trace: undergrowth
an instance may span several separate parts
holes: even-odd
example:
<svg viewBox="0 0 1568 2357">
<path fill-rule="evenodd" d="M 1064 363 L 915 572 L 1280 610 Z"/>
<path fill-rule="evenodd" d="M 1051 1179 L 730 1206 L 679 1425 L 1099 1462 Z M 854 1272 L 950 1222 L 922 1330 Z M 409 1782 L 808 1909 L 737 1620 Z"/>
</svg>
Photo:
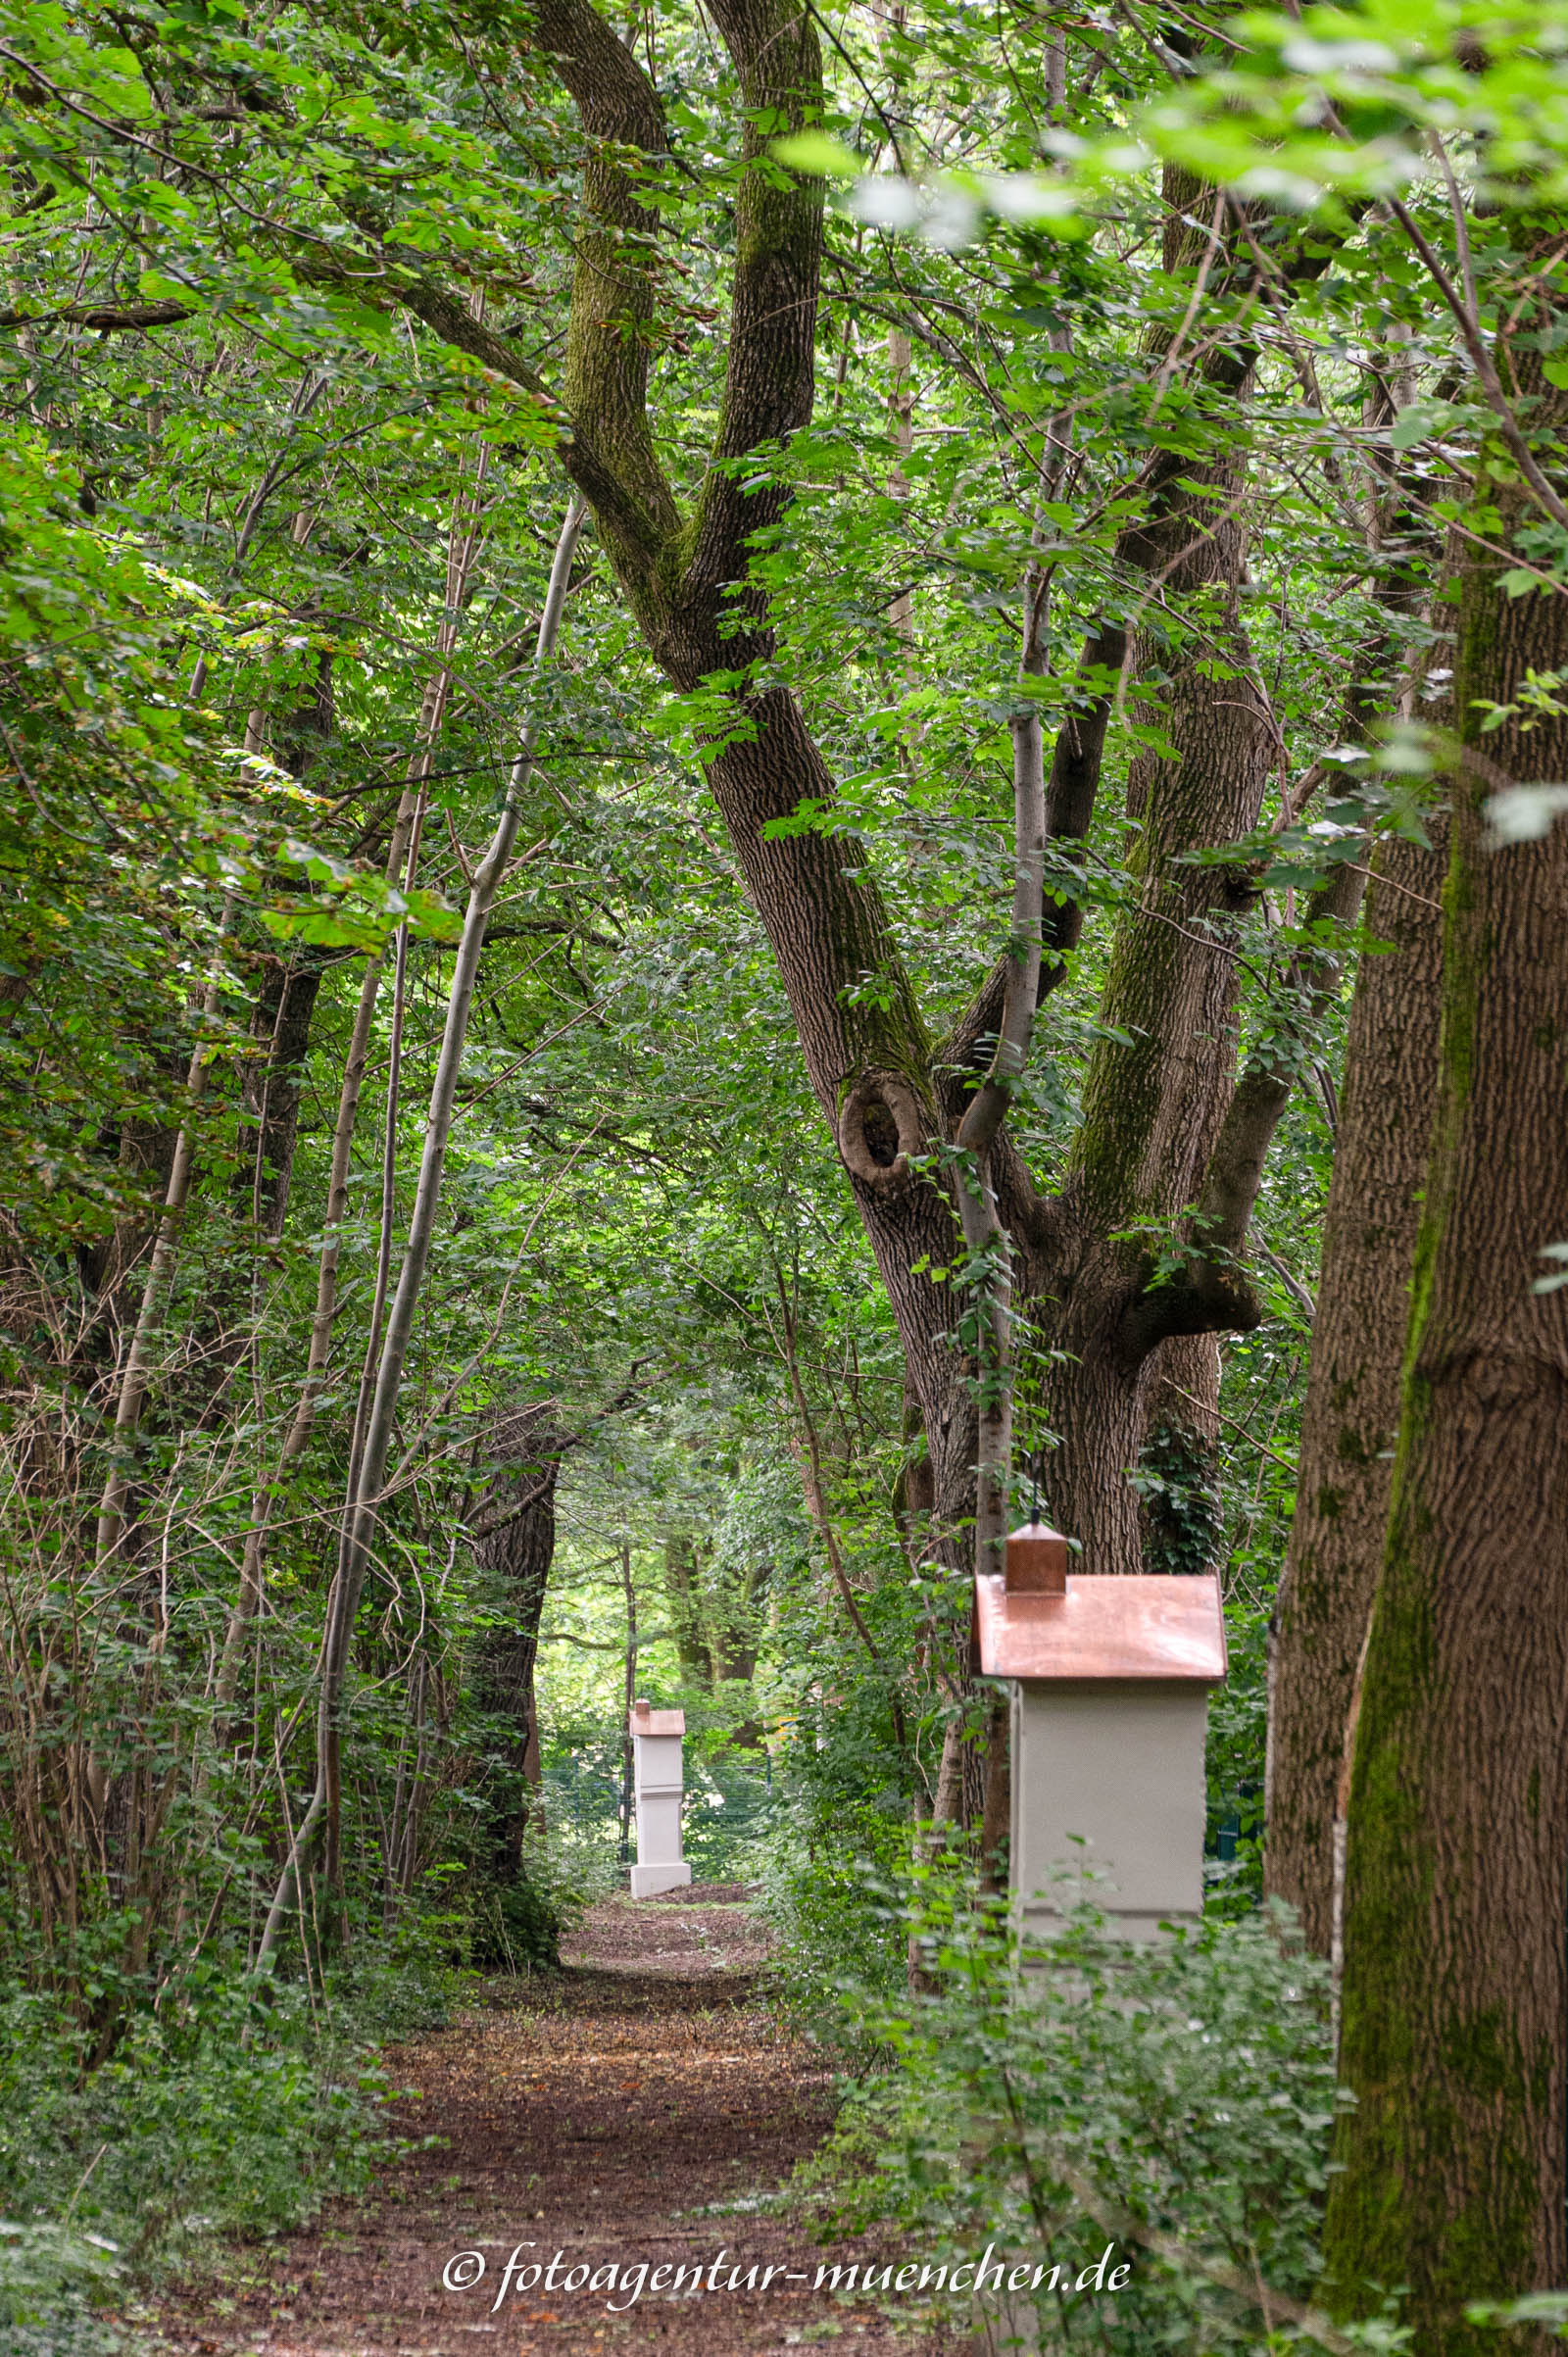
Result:
<svg viewBox="0 0 1568 2357">
<path fill-rule="evenodd" d="M 878 1878 L 862 1868 L 860 1907 L 885 1913 L 890 1936 L 868 1980 L 838 1972 L 833 1999 L 819 1980 L 819 2026 L 856 2063 L 832 2137 L 797 2175 L 794 2192 L 823 2239 L 884 2231 L 900 2250 L 918 2252 L 934 2322 L 973 2318 L 971 2281 L 952 2289 L 937 2269 L 972 2268 L 990 2245 L 1014 2279 L 1009 2289 L 993 2273 L 978 2303 L 995 2348 L 1063 2352 L 1091 2345 L 1109 2357 L 1261 2357 L 1281 2324 L 1310 2346 L 1319 2276 L 1318 2239 L 1338 2093 L 1329 2021 L 1327 1967 L 1304 1951 L 1288 1911 L 1272 1908 L 1237 1921 L 1210 1920 L 1143 1945 L 1109 1934 L 1093 1908 L 1079 1908 L 1052 1942 L 1027 1948 L 955 1857 L 869 1891 Z M 1405 2344 L 1391 2316 L 1349 2331 L 1354 2346 L 1393 2350 Z M 912 1939 L 920 1988 L 893 1987 L 886 1961 Z M 908 2323 L 911 2276 L 898 2308 Z"/>
<path fill-rule="evenodd" d="M 210 2262 L 227 2238 L 267 2238 L 310 2220 L 329 2194 L 363 2192 L 376 2162 L 394 2148 L 382 2113 L 391 2087 L 376 2046 L 443 2018 L 444 1978 L 422 1960 L 340 1975 L 321 1992 L 214 1966 L 187 1976 L 177 1997 L 131 2012 L 111 2056 L 93 2064 L 93 2032 L 45 1995 L 16 1992 L 0 2003 L 0 2350 L 21 2357 L 81 2357 L 119 2343 L 94 2315 L 173 2273 Z"/>
</svg>

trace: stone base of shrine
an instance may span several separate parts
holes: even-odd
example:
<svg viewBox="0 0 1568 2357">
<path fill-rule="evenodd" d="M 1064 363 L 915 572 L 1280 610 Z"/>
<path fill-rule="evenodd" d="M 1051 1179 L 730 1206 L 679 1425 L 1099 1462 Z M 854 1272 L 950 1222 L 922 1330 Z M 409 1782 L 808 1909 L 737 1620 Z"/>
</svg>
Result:
<svg viewBox="0 0 1568 2357">
<path fill-rule="evenodd" d="M 630 1869 L 630 1890 L 632 1898 L 650 1898 L 675 1889 L 690 1886 L 692 1879 L 692 1869 L 689 1861 L 671 1864 L 656 1865 L 633 1864 Z"/>
</svg>

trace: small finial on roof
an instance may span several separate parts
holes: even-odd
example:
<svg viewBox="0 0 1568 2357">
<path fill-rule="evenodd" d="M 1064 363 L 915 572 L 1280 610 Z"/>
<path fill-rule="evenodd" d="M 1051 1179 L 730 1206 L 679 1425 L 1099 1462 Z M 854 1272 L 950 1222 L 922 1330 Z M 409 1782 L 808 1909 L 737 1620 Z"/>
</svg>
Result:
<svg viewBox="0 0 1568 2357">
<path fill-rule="evenodd" d="M 1004 1587 L 1008 1594 L 1031 1594 L 1061 1596 L 1065 1595 L 1069 1552 L 1067 1539 L 1034 1516 L 1028 1524 L 1019 1527 L 1006 1539 L 1004 1554 Z"/>
</svg>

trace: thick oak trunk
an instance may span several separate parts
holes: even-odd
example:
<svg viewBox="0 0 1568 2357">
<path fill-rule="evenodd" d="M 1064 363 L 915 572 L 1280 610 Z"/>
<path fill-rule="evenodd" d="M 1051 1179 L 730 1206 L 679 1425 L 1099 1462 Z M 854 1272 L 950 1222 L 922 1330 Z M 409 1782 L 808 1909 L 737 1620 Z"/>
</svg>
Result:
<svg viewBox="0 0 1568 2357">
<path fill-rule="evenodd" d="M 1158 1246 L 1179 1232 L 1231 1105 L 1238 978 L 1231 920 L 1250 895 L 1248 878 L 1188 856 L 1243 836 L 1254 823 L 1279 738 L 1239 619 L 1246 405 L 1254 363 L 1253 241 L 1181 172 L 1168 177 L 1165 268 L 1196 291 L 1200 272 L 1220 305 L 1184 367 L 1183 423 L 1150 456 L 1118 560 L 1152 586 L 1139 611 L 1161 611 L 1173 756 L 1140 773 L 1139 904 L 1121 920 L 1077 1159 L 1060 1202 L 1043 1201 L 1004 1135 L 991 1145 L 988 1174 L 1009 1244 L 1017 1305 L 1056 1355 L 1047 1415 L 1064 1437 L 1051 1482 L 1054 1510 L 1084 1538 L 1096 1569 L 1132 1571 L 1144 1560 L 1134 1467 L 1149 1428 L 1152 1356 L 1168 1338 L 1256 1322 L 1257 1307 L 1234 1268 L 1245 1254 L 1246 1205 L 1233 1185 L 1204 1280 L 1150 1298 Z M 747 586 L 754 536 L 778 522 L 788 492 L 762 455 L 809 420 L 822 230 L 821 183 L 781 172 L 764 151 L 771 136 L 814 121 L 823 97 L 815 19 L 795 0 L 715 0 L 714 18 L 740 79 L 743 105 L 726 380 L 710 468 L 684 517 L 659 458 L 647 413 L 649 339 L 626 326 L 659 315 L 658 216 L 645 199 L 669 151 L 660 95 L 589 0 L 547 0 L 537 27 L 579 110 L 589 145 L 564 392 L 572 431 L 562 449 L 657 663 L 687 693 L 717 674 L 764 676 L 774 653 L 763 596 Z M 1000 970 L 945 1052 L 928 1037 L 876 881 L 843 835 L 799 822 L 802 806 L 830 807 L 834 782 L 788 688 L 741 686 L 722 718 L 708 772 L 752 899 L 773 946 L 816 1100 L 834 1133 L 894 1311 L 930 1452 L 936 1551 L 956 1569 L 969 1560 L 978 1452 L 973 1370 L 954 1345 L 955 1298 L 929 1274 L 958 1260 L 955 1198 L 940 1165 L 992 1054 L 1003 1000 Z M 1099 674 L 1058 748 L 1047 803 L 1047 832 L 1081 835 L 1089 822 L 1110 703 Z M 474 352 L 479 331 L 418 286 L 401 298 Z M 1054 983 L 1077 921 L 1053 906 L 1042 982 Z M 1112 614 L 1090 641 L 1091 662 L 1120 663 L 1127 629 Z M 1282 1096 L 1250 1123 L 1257 1167 Z M 1321 261 L 1292 253 L 1287 274 L 1315 274 Z M 527 373 L 491 338 L 490 362 Z M 1178 365 L 1166 342 L 1150 355 L 1153 368 Z M 624 169 L 628 149 L 646 159 L 642 178 Z"/>
<path fill-rule="evenodd" d="M 769 838 L 762 832 L 770 821 L 793 818 L 804 803 L 831 801 L 835 785 L 793 696 L 776 689 L 749 708 L 756 737 L 726 747 L 710 766 L 710 784 L 740 862 L 747 888 L 767 931 L 798 1030 L 813 1094 L 833 1128 L 900 1330 L 910 1386 L 919 1401 L 932 1464 L 938 1519 L 948 1527 L 972 1510 L 975 1414 L 952 1348 L 941 1339 L 954 1324 L 953 1297 L 926 1272 L 951 1266 L 958 1246 L 952 1199 L 936 1178 L 910 1169 L 910 1157 L 928 1154 L 943 1134 L 929 1075 L 934 1050 L 911 995 L 879 889 L 844 837 L 815 831 Z"/>
<path fill-rule="evenodd" d="M 1298 1909 L 1308 1946 L 1327 1956 L 1334 1934 L 1335 1825 L 1353 1688 L 1382 1560 L 1410 1301 L 1409 1291 L 1437 1083 L 1441 974 L 1442 854 L 1395 838 L 1382 847 L 1368 900 L 1368 937 L 1386 949 L 1362 958 L 1351 1012 L 1300 1446 L 1297 1507 L 1271 1632 L 1267 1798 L 1266 1888 Z"/>
<path fill-rule="evenodd" d="M 1138 1318 L 1155 1252 L 1199 1196 L 1234 1088 L 1238 1042 L 1237 920 L 1254 897 L 1250 876 L 1225 865 L 1190 863 L 1190 854 L 1240 839 L 1255 825 L 1276 753 L 1276 730 L 1238 617 L 1228 623 L 1223 667 L 1211 663 L 1212 636 L 1175 670 L 1161 721 L 1175 758 L 1138 765 L 1130 793 L 1139 824 L 1131 861 L 1137 893 L 1113 943 L 1102 1009 L 1104 1031 L 1085 1081 L 1084 1113 L 1062 1201 L 1064 1223 L 1054 1261 L 1029 1271 L 1037 1317 L 1056 1353 L 1046 1389 L 1046 1417 L 1062 1438 L 1049 1474 L 1052 1513 L 1084 1543 L 1086 1569 L 1131 1572 L 1144 1568 L 1146 1524 L 1131 1477 L 1153 1428 L 1188 1434 L 1195 1455 L 1212 1449 L 1217 1378 L 1211 1347 Z M 1202 491 L 1171 495 L 1157 529 L 1129 537 L 1143 561 L 1167 571 L 1171 595 L 1230 587 L 1243 560 L 1238 533 L 1202 520 L 1214 495 L 1236 493 L 1236 466 L 1227 465 Z M 1162 1378 L 1162 1348 L 1174 1376 L 1194 1398 L 1182 1402 Z M 1247 1323 L 1247 1304 L 1233 1301 L 1213 1325 Z"/>
<path fill-rule="evenodd" d="M 1212 1334 L 1175 1336 L 1160 1345 L 1153 1356 L 1147 1430 L 1136 1467 L 1142 1515 L 1144 1566 L 1151 1572 L 1181 1576 L 1216 1569 L 1224 1539 L 1224 1522 L 1219 1500 L 1219 1399 L 1221 1372 L 1219 1347 Z"/>
<path fill-rule="evenodd" d="M 299 942 L 282 954 L 263 951 L 261 982 L 253 1013 L 252 1036 L 264 1051 L 245 1071 L 236 1185 L 238 1217 L 253 1221 L 260 1236 L 275 1239 L 282 1232 L 291 1185 L 300 1101 L 316 1005 L 329 957 Z M 336 723 L 333 655 L 322 649 L 307 691 L 279 722 L 278 760 L 302 783 L 332 740 Z"/>
<path fill-rule="evenodd" d="M 741 86 L 726 377 L 709 467 L 683 516 L 648 417 L 649 364 L 663 296 L 655 182 L 671 173 L 662 101 L 636 57 L 588 0 L 540 0 L 535 34 L 578 107 L 587 143 L 562 403 L 570 426 L 560 447 L 655 660 L 685 693 L 721 674 L 737 686 L 716 721 L 709 776 L 788 992 L 815 1097 L 835 1134 L 895 1315 L 930 1449 L 938 1553 L 956 1568 L 969 1554 L 956 1528 L 973 1515 L 977 1454 L 973 1372 L 953 1345 L 954 1298 L 928 1272 L 956 1264 L 954 1205 L 948 1180 L 912 1166 L 921 1155 L 940 1166 L 994 1045 L 1009 953 L 944 1050 L 927 1038 L 876 882 L 835 832 L 796 823 L 802 805 L 831 806 L 834 785 L 792 693 L 764 680 L 775 657 L 763 592 L 749 585 L 752 550 L 780 521 L 790 490 L 768 456 L 811 417 L 823 215 L 821 180 L 778 167 L 771 143 L 819 120 L 824 95 L 816 17 L 797 0 L 713 0 L 712 16 Z M 1043 1201 L 1004 1134 L 991 1144 L 988 1176 L 1011 1249 L 1016 1302 L 1057 1350 L 1058 1392 L 1046 1411 L 1074 1436 L 1058 1460 L 1059 1512 L 1087 1537 L 1099 1569 L 1138 1569 L 1141 1520 L 1128 1475 L 1144 1444 L 1151 1395 L 1144 1362 L 1169 1338 L 1253 1325 L 1260 1313 L 1244 1275 L 1250 1198 L 1290 1079 L 1272 1068 L 1233 1098 L 1236 985 L 1229 917 L 1248 898 L 1247 878 L 1187 858 L 1250 830 L 1280 739 L 1240 624 L 1246 403 L 1256 356 L 1259 270 L 1286 286 L 1319 274 L 1331 247 L 1247 222 L 1175 167 L 1167 173 L 1165 267 L 1206 309 L 1202 334 L 1178 353 L 1167 331 L 1150 349 L 1155 415 L 1179 365 L 1182 414 L 1153 434 L 1117 565 L 1143 581 L 1129 602 L 1167 631 L 1175 758 L 1153 765 L 1141 814 L 1139 905 L 1122 918 L 1078 1160 L 1061 1201 Z M 1102 670 L 1089 679 L 1054 762 L 1045 831 L 1062 839 L 1087 828 L 1111 704 Z M 406 256 L 389 299 L 539 398 L 532 365 Z M 1054 908 L 1045 931 L 1042 989 L 1058 980 L 1077 918 Z M 1109 613 L 1085 651 L 1098 666 L 1121 663 L 1128 627 Z M 1162 1242 L 1189 1261 L 1182 1283 L 1152 1286 Z M 1213 1215 L 1188 1229 L 1185 1208 L 1213 1195 Z M 1222 1167 L 1202 1169 L 1210 1139 Z"/>
<path fill-rule="evenodd" d="M 1477 699 L 1507 706 L 1531 672 L 1559 674 L 1568 663 L 1568 599 L 1502 594 L 1491 552 L 1463 571 L 1454 703 L 1462 734 L 1446 899 L 1441 1086 L 1418 1247 L 1387 1545 L 1368 1641 L 1348 1796 L 1341 2066 L 1357 2103 L 1341 2125 L 1324 2249 L 1341 2305 L 1354 2313 L 1374 2298 L 1367 2285 L 1406 2283 L 1421 2357 L 1490 2350 L 1494 2335 L 1463 2321 L 1465 2300 L 1559 2285 L 1564 2279 L 1568 1860 L 1568 1292 L 1535 1293 L 1544 1248 L 1568 1239 L 1568 828 L 1502 850 L 1488 844 L 1483 807 L 1496 784 L 1568 775 L 1568 721 L 1559 711 L 1482 735 Z M 1561 432 L 1564 403 L 1541 381 L 1539 316 L 1505 358 L 1528 393 L 1531 433 Z M 1494 450 L 1505 529 L 1529 518 L 1512 469 Z"/>
<path fill-rule="evenodd" d="M 702 1610 L 700 1553 L 696 1541 L 685 1535 L 667 1538 L 664 1548 L 664 1581 L 670 1620 L 684 1684 L 693 1689 L 710 1689 L 713 1681 L 713 1667 L 709 1648 Z"/>
</svg>

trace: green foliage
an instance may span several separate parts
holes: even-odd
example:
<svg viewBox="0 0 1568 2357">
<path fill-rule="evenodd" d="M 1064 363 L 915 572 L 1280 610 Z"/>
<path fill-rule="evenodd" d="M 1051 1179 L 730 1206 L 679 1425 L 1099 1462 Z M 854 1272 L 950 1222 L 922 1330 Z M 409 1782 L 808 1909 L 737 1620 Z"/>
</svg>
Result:
<svg viewBox="0 0 1568 2357">
<path fill-rule="evenodd" d="M 1255 1910 L 1262 1898 L 1264 1844 L 1263 1793 L 1267 1728 L 1268 1615 L 1263 1611 L 1248 1612 L 1233 1606 L 1227 1615 L 1228 1671 L 1226 1681 L 1210 1696 L 1206 1752 L 1208 1804 L 1205 1916 L 1210 1920 L 1233 1919 Z"/>
<path fill-rule="evenodd" d="M 552 1897 L 531 1874 L 512 1882 L 483 1887 L 476 1892 L 472 1940 L 473 1961 L 481 1968 L 520 1976 L 558 1967 L 563 1916 Z"/>
<path fill-rule="evenodd" d="M 717 1882 L 754 1881 L 772 1853 L 775 1813 L 766 1753 L 735 1747 L 724 1735 L 702 1740 L 687 1743 L 687 1791 L 683 1826 L 683 1853 L 692 1864 L 694 1880 Z M 741 1708 L 755 1708 L 755 1694 L 749 1685 Z"/>
<path fill-rule="evenodd" d="M 52 2224 L 24 2224 L 0 2219 L 0 2327 L 7 2357 L 118 2357 L 122 2336 L 96 2317 L 93 2309 L 112 2298 L 122 2276 L 115 2245 L 102 2236 Z"/>
<path fill-rule="evenodd" d="M 1131 1477 L 1143 1503 L 1148 1536 L 1146 1551 L 1150 1570 L 1181 1577 L 1210 1569 L 1224 1532 L 1214 1489 L 1214 1453 L 1190 1427 L 1168 1424 L 1152 1428 Z"/>
<path fill-rule="evenodd" d="M 776 1982 L 782 2001 L 816 2033 L 862 2054 L 876 2039 L 875 2011 L 894 2002 L 906 1971 L 906 1941 L 890 1896 L 909 1859 L 913 1826 L 908 1819 L 861 1801 L 819 1816 L 806 1807 L 789 1812 L 768 1850 L 762 1883 L 762 1908 L 778 1943 Z M 873 2010 L 859 2012 L 862 1997 Z"/>
<path fill-rule="evenodd" d="M 1520 2328 L 1554 2328 L 1557 2338 L 1568 2337 L 1568 2293 L 1554 2291 L 1530 2294 L 1510 2302 L 1477 2302 L 1466 2308 L 1465 2315 L 1470 2324 L 1509 2331 Z"/>
<path fill-rule="evenodd" d="M 561 1841 L 554 1813 L 555 1792 L 547 1782 L 543 1817 L 536 1811 L 523 1834 L 519 1869 L 514 1877 L 472 1875 L 465 1884 L 469 1906 L 466 1947 L 467 1959 L 476 1969 L 521 1977 L 559 1969 L 561 1940 L 575 1928 L 587 1906 L 607 1894 L 612 1886 L 603 1842 L 598 1847 Z"/>
<path fill-rule="evenodd" d="M 1105 2351 L 1261 2351 L 1267 2336 L 1259 2306 L 1272 2291 L 1309 2304 L 1317 2281 L 1316 2238 L 1336 2099 L 1325 1967 L 1302 1953 L 1286 1917 L 1272 1913 L 1146 1945 L 1109 1937 L 1090 1907 L 1045 1949 L 1022 1952 L 963 1882 L 950 1878 L 906 1896 L 904 1912 L 938 1988 L 922 2000 L 863 1988 L 851 1999 L 898 2063 L 850 2097 L 833 2139 L 805 2174 L 805 2189 L 823 2226 L 859 2231 L 889 2221 L 915 2234 L 920 2256 L 953 2263 L 994 2241 L 1001 2251 L 1065 2265 L 1065 2293 L 1109 2239 L 1131 2275 L 1115 2297 L 1076 2298 L 1045 2285 L 1014 2312 L 1034 2311 L 1043 2350 L 1071 2349 L 1087 2334 Z"/>
<path fill-rule="evenodd" d="M 442 1989 L 427 1969 L 379 1967 L 357 1981 L 340 1978 L 319 2003 L 304 1989 L 211 1973 L 190 1979 L 179 1998 L 134 2017 L 110 2059 L 98 2059 L 96 2037 L 43 1997 L 19 1993 L 0 2006 L 0 2315 L 17 2328 L 38 2326 L 111 2295 L 126 2277 L 144 2278 L 210 2254 L 220 2236 L 274 2234 L 312 2219 L 329 2193 L 363 2191 L 376 2162 L 392 2148 L 379 2117 L 389 2087 L 373 2043 L 442 2018 Z"/>
</svg>

